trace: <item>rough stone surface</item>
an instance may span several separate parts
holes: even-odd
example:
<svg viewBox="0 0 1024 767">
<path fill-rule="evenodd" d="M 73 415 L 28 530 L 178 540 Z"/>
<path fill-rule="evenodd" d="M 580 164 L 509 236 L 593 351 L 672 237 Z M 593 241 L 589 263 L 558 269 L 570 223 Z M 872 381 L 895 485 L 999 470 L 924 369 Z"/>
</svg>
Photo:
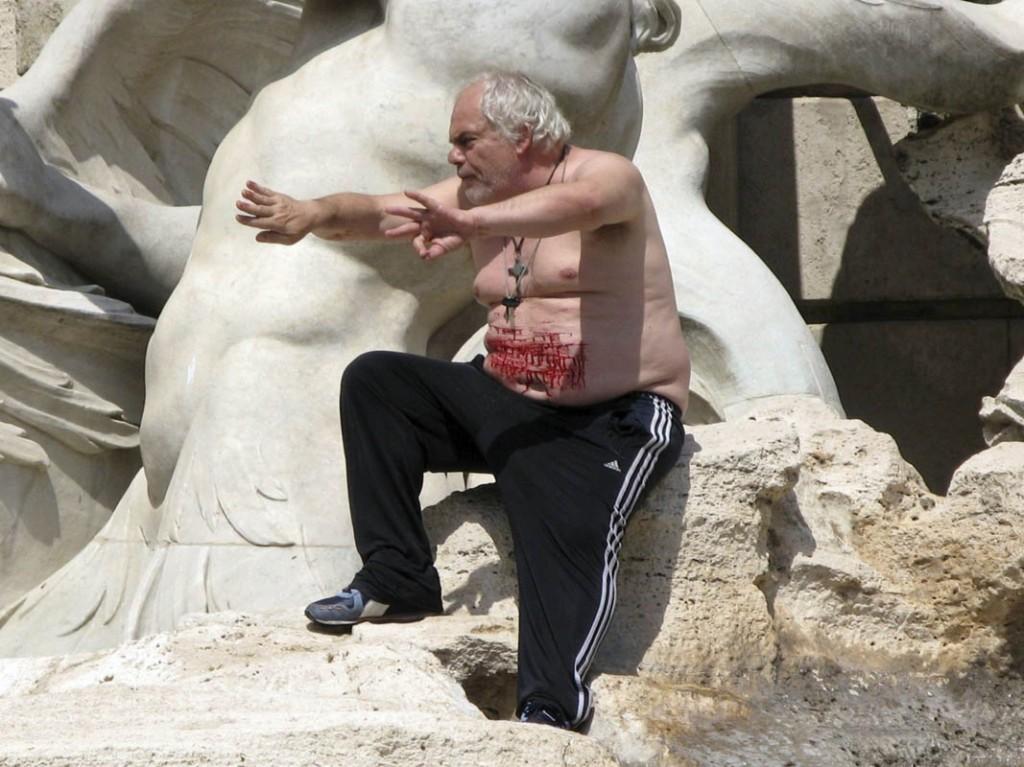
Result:
<svg viewBox="0 0 1024 767">
<path fill-rule="evenodd" d="M 991 446 L 1007 441 L 1024 441 L 1024 360 L 1012 370 L 999 394 L 994 397 L 984 397 L 980 414 L 983 423 L 983 435 L 986 442 Z"/>
<path fill-rule="evenodd" d="M 266 764 L 305 765 L 343 762 L 347 765 L 520 765 L 526 763 L 590 766 L 617 764 L 610 752 L 595 740 L 546 728 L 528 728 L 488 721 L 434 655 L 409 643 L 381 643 L 367 637 L 310 633 L 302 624 L 225 614 L 188 621 L 174 635 L 156 635 L 101 654 L 0 664 L 0 705 L 5 731 L 0 753 L 0 765 L 87 765 Z M 39 738 L 41 720 L 60 721 L 61 737 Z"/>
<path fill-rule="evenodd" d="M 932 491 L 944 493 L 957 466 L 986 445 L 978 419 L 979 402 L 998 393 L 1008 372 L 1024 352 L 1024 339 L 1013 332 L 1013 322 L 1005 319 L 935 319 L 846 322 L 837 322 L 817 327 L 823 352 L 836 375 L 836 381 L 848 415 L 866 422 L 874 429 L 892 435 L 904 457 L 916 467 Z"/>
<path fill-rule="evenodd" d="M 802 465 L 795 493 L 780 506 L 778 523 L 774 527 L 773 580 L 768 586 L 782 657 L 812 655 L 848 668 L 946 673 L 982 665 L 997 670 L 1017 667 L 1021 638 L 1013 617 L 1024 591 L 1021 568 L 1024 551 L 1024 507 L 1020 491 L 1011 491 L 1024 477 L 1020 453 L 990 448 L 967 461 L 954 476 L 946 499 L 928 492 L 914 469 L 902 460 L 892 439 L 856 421 L 832 421 L 798 408 L 782 420 L 792 420 L 800 434 Z"/>
<path fill-rule="evenodd" d="M 768 571 L 764 518 L 767 509 L 792 489 L 797 477 L 797 443 L 794 431 L 752 422 L 703 427 L 687 438 L 680 464 L 633 515 L 621 555 L 617 617 L 595 662 L 595 668 L 627 674 L 640 673 L 666 680 L 701 684 L 750 685 L 770 678 L 777 651 L 774 635 L 764 596 L 755 583 Z M 513 616 L 515 588 L 510 536 L 493 485 L 454 496 L 425 512 L 432 540 L 438 541 L 437 555 L 448 611 Z"/>
<path fill-rule="evenodd" d="M 12 83 L 17 77 L 17 27 L 14 0 L 0 0 L 0 90 Z"/>
<path fill-rule="evenodd" d="M 1020 183 L 1024 173 L 1024 116 L 1018 107 L 1009 107 L 997 112 L 949 118 L 900 142 L 898 146 L 903 172 L 933 217 L 987 247 L 990 264 L 1006 295 L 1024 301 L 1024 260 L 1019 245 L 1024 223 L 1024 194 Z"/>
<path fill-rule="evenodd" d="M 1014 147 L 1019 152 L 1003 171 L 988 197 L 985 216 L 989 238 L 989 263 L 1000 280 L 1006 295 L 1024 302 L 1024 256 L 1021 252 L 1020 243 L 1024 227 L 1024 132 L 1024 116 L 1018 110 L 1013 113 L 1013 135 Z"/>
<path fill-rule="evenodd" d="M 7 0 L 15 10 L 17 23 L 17 74 L 22 74 L 27 71 L 38 55 L 47 40 L 68 12 L 80 0 Z"/>
<path fill-rule="evenodd" d="M 241 763 L 295 764 L 340 759 L 352 764 L 577 764 L 660 765 L 897 764 L 957 765 L 969 758 L 1008 767 L 1024 756 L 1015 675 L 1024 670 L 1024 443 L 1008 442 L 979 453 L 959 468 L 946 498 L 930 494 L 887 436 L 836 415 L 813 398 L 764 400 L 747 421 L 693 428 L 679 465 L 634 514 L 621 556 L 619 611 L 595 669 L 596 712 L 588 737 L 513 724 L 515 659 L 514 571 L 507 528 L 494 489 L 489 484 L 454 496 L 426 511 L 446 594 L 447 615 L 407 625 L 364 625 L 337 635 L 310 631 L 293 612 L 252 615 L 226 613 L 188 616 L 177 629 L 88 655 L 0 660 L 0 716 L 6 724 L 0 759 L 3 765 Z M 39 735 L 55 718 L 62 722 L 62 742 Z M 1006 735 L 995 741 L 994 721 Z"/>
<path fill-rule="evenodd" d="M 983 248 L 934 221 L 899 171 L 895 145 L 913 131 L 917 111 L 884 98 L 835 99 L 805 98 L 758 100 L 740 114 L 739 172 L 741 176 L 739 234 L 765 261 L 795 299 L 838 302 L 919 301 L 948 298 L 1000 297 L 1002 293 L 986 262 Z M 961 205 L 983 206 L 984 194 L 977 193 Z"/>
</svg>

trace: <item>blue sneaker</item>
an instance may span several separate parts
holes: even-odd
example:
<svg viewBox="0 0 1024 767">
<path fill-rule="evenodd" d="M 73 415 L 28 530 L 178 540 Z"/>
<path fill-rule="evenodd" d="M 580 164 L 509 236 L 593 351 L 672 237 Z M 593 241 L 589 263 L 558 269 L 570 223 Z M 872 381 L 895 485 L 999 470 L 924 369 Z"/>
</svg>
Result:
<svg viewBox="0 0 1024 767">
<path fill-rule="evenodd" d="M 561 712 L 559 708 L 532 700 L 528 700 L 523 707 L 519 719 L 521 723 L 529 723 L 542 724 L 568 730 L 571 729 L 571 725 Z"/>
<path fill-rule="evenodd" d="M 305 616 L 310 620 L 321 625 L 332 626 L 352 625 L 365 622 L 409 622 L 419 620 L 429 615 L 439 614 L 435 611 L 425 610 L 411 610 L 365 598 L 358 589 L 344 589 L 335 595 L 310 603 L 305 610 Z"/>
</svg>

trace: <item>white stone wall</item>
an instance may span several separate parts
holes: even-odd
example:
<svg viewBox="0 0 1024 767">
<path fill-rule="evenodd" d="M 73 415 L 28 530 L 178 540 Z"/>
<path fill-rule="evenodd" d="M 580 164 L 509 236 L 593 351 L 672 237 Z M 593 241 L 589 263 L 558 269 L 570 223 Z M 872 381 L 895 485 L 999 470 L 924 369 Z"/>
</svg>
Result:
<svg viewBox="0 0 1024 767">
<path fill-rule="evenodd" d="M 0 0 L 0 88 L 10 85 L 31 66 L 48 38 L 78 0 Z"/>
<path fill-rule="evenodd" d="M 943 490 L 958 463 L 984 447 L 978 413 L 982 398 L 998 392 L 1009 370 L 1024 352 L 1024 318 L 1003 293 L 988 264 L 984 247 L 931 220 L 924 205 L 900 175 L 898 142 L 914 129 L 916 112 L 887 99 L 781 98 L 757 100 L 739 118 L 736 144 L 737 210 L 734 228 L 776 274 L 812 326 L 833 374 L 847 414 L 895 437 L 905 457 L 917 467 L 934 490 Z"/>
<path fill-rule="evenodd" d="M 17 35 L 16 12 L 14 0 L 0 0 L 0 88 L 5 87 L 13 82 L 17 76 Z"/>
</svg>

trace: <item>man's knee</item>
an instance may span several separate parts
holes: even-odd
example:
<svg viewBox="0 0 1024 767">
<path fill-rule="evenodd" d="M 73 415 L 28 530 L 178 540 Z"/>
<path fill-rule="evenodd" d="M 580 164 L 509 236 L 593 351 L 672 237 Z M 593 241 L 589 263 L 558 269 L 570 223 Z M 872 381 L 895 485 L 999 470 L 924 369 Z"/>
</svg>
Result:
<svg viewBox="0 0 1024 767">
<path fill-rule="evenodd" d="M 385 377 L 395 364 L 394 358 L 400 356 L 396 352 L 382 351 L 370 351 L 361 354 L 351 361 L 344 370 L 341 381 L 343 392 L 345 387 L 380 380 Z"/>
<path fill-rule="evenodd" d="M 408 381 L 408 369 L 412 356 L 401 352 L 383 351 L 371 351 L 359 355 L 346 367 L 341 380 L 341 404 L 342 410 L 352 407 L 358 407 L 359 402 L 368 397 L 372 399 L 387 399 L 399 393 Z"/>
</svg>

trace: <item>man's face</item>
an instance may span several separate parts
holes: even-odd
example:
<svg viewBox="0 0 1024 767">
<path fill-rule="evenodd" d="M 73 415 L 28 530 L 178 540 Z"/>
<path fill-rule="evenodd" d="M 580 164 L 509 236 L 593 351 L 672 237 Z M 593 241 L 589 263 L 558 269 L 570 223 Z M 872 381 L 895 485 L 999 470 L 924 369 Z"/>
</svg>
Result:
<svg viewBox="0 0 1024 767">
<path fill-rule="evenodd" d="M 460 94 L 453 110 L 450 127 L 450 141 L 452 147 L 447 160 L 455 166 L 461 181 L 461 191 L 472 205 L 481 205 L 510 197 L 519 191 L 517 185 L 520 173 L 520 162 L 516 144 L 505 137 L 483 116 L 480 110 L 481 85 L 473 85 Z"/>
</svg>

